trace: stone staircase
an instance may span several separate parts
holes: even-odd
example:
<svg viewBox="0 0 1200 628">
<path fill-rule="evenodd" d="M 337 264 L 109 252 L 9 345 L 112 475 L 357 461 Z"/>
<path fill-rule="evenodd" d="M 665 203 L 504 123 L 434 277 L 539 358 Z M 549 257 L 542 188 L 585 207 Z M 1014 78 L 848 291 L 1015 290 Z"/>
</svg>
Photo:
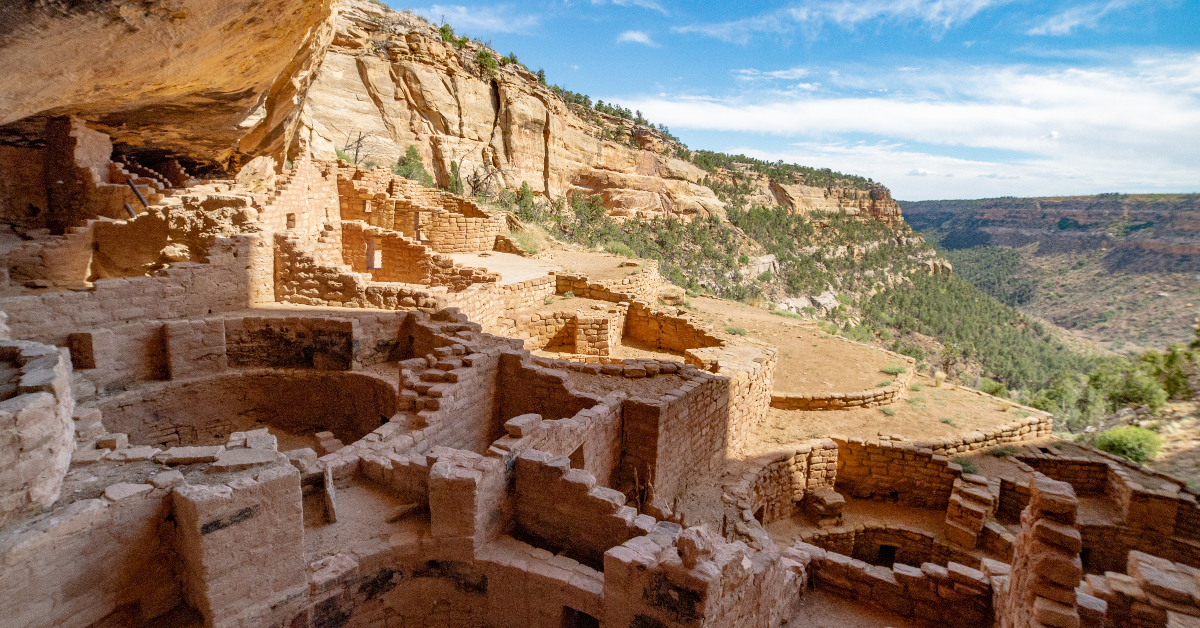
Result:
<svg viewBox="0 0 1200 628">
<path fill-rule="evenodd" d="M 986 522 L 994 513 L 999 502 L 1000 485 L 998 479 L 990 482 L 982 476 L 965 473 L 955 480 L 947 510 L 944 531 L 946 538 L 953 543 L 967 549 L 974 549 L 978 543 Z"/>
</svg>

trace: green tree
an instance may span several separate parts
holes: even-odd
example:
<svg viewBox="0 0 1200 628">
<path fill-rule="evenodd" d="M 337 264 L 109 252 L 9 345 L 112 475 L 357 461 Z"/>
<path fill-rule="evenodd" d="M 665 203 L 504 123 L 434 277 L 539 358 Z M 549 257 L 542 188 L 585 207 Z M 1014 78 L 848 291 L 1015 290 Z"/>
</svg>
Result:
<svg viewBox="0 0 1200 628">
<path fill-rule="evenodd" d="M 426 187 L 434 187 L 434 183 L 433 179 L 424 166 L 422 159 L 414 145 L 409 145 L 404 155 L 398 159 L 397 163 L 392 165 L 392 172 L 398 176 L 417 181 Z"/>
<path fill-rule="evenodd" d="M 459 167 L 456 161 L 451 161 L 450 166 L 450 173 L 447 190 L 452 193 L 458 195 L 462 195 L 464 187 L 460 176 Z"/>
</svg>

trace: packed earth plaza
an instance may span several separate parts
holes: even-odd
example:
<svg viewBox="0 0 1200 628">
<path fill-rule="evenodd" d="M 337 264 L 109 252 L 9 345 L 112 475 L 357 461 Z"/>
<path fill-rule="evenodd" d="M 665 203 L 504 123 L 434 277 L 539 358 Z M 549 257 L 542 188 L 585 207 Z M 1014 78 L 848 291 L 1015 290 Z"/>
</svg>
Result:
<svg viewBox="0 0 1200 628">
<path fill-rule="evenodd" d="M 1200 513 L 1195 492 L 1182 481 L 1054 435 L 1050 414 L 916 373 L 913 359 L 819 332 L 814 323 L 779 317 L 767 323 L 796 347 L 787 351 L 698 320 L 654 262 L 564 247 L 532 257 L 512 239 L 522 227 L 512 215 L 374 167 L 318 156 L 311 137 L 297 131 L 224 177 L 193 175 L 175 158 L 139 161 L 86 119 L 67 114 L 41 117 L 31 142 L 0 145 L 5 224 L 0 239 L 0 623 L 4 627 L 355 627 L 636 628 L 824 626 L 1200 627 Z M 921 439 L 880 421 L 881 410 L 919 395 L 965 409 L 964 426 Z M 816 424 L 847 429 L 780 437 L 790 422 L 816 415 Z M 832 366 L 817 383 L 775 376 L 826 361 Z M 977 474 L 952 461 L 975 460 Z"/>
</svg>

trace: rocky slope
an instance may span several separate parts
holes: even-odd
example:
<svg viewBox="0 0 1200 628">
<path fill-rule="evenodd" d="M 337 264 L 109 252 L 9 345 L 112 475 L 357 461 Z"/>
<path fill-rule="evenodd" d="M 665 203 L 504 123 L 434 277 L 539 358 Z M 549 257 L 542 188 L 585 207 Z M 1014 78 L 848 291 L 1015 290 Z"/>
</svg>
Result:
<svg viewBox="0 0 1200 628">
<path fill-rule="evenodd" d="M 1169 344 L 1190 341 L 1197 319 L 1200 290 L 1196 280 L 1200 265 L 1200 195 L 1109 195 L 1087 197 L 1019 198 L 901 203 L 908 222 L 950 250 L 989 245 L 1013 248 L 1021 259 L 1012 276 L 1030 287 L 1020 309 L 1064 328 L 1073 336 L 1122 353 L 1162 348 Z"/>
</svg>

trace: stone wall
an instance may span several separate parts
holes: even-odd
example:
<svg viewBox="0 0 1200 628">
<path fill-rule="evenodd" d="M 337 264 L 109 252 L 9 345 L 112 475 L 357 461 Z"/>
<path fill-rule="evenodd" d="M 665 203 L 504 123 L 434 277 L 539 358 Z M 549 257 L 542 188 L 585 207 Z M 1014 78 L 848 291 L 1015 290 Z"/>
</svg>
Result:
<svg viewBox="0 0 1200 628">
<path fill-rule="evenodd" d="M 801 445 L 795 448 L 761 455 L 746 459 L 733 466 L 739 471 L 738 480 L 724 487 L 726 494 L 733 498 L 744 519 L 751 517 L 765 525 L 777 520 L 790 518 L 795 512 L 797 505 L 802 503 L 811 492 L 821 488 L 833 488 L 835 484 L 838 448 L 832 440 L 820 440 Z"/>
<path fill-rule="evenodd" d="M 71 386 L 72 367 L 66 352 L 55 347 L 24 341 L 0 341 L 0 367 L 5 374 L 6 384 L 0 388 L 0 528 L 49 506 L 57 500 L 75 448 L 73 416 L 75 403 Z"/>
<path fill-rule="evenodd" d="M 111 625 L 133 626 L 163 614 L 181 602 L 170 489 L 157 489 L 130 494 L 116 501 L 104 497 L 80 500 L 22 525 L 0 532 L 0 573 L 0 610 L 6 624 L 28 628 L 84 628 L 99 624 L 108 617 Z"/>
<path fill-rule="evenodd" d="M 905 617 L 914 617 L 931 625 L 989 628 L 992 624 L 992 583 L 990 578 L 980 571 L 952 561 L 943 567 L 928 561 L 919 567 L 898 563 L 890 567 L 877 566 L 805 543 L 798 543 L 792 551 L 811 570 L 813 579 L 819 587 L 863 603 L 876 606 Z"/>
<path fill-rule="evenodd" d="M 209 264 L 178 263 L 154 276 L 104 279 L 97 280 L 92 289 L 83 291 L 57 292 L 0 299 L 0 308 L 7 312 L 14 336 L 63 346 L 69 333 L 144 321 L 197 317 L 220 312 L 243 309 L 250 305 L 251 283 L 251 268 L 261 256 L 269 259 L 270 252 L 256 236 L 237 236 L 230 238 L 219 238 L 209 257 Z"/>
<path fill-rule="evenodd" d="M 873 407 L 890 404 L 901 397 L 907 389 L 914 374 L 916 362 L 913 358 L 889 351 L 882 351 L 894 359 L 902 361 L 907 365 L 904 372 L 896 375 L 890 385 L 862 391 L 806 394 L 785 392 L 773 393 L 770 406 L 785 410 L 828 410 L 858 407 Z M 835 335 L 836 340 L 862 346 L 867 346 Z M 871 347 L 874 351 L 879 349 Z"/>
<path fill-rule="evenodd" d="M 516 458 L 514 473 L 516 537 L 530 539 L 531 544 L 566 556 L 602 571 L 604 552 L 633 538 L 650 533 L 657 521 L 647 515 L 639 515 L 635 509 L 626 505 L 626 496 L 618 491 L 596 485 L 596 478 L 583 469 L 571 468 L 571 460 L 565 456 L 556 456 L 528 448 Z"/>
<path fill-rule="evenodd" d="M 1104 605 L 1106 626 L 1142 626 L 1159 628 L 1194 625 L 1200 617 L 1200 606 L 1192 593 L 1200 583 L 1197 579 L 1200 574 L 1195 568 L 1134 550 L 1128 553 L 1125 573 L 1109 571 L 1102 575 L 1088 574 L 1080 586 L 1081 592 L 1102 601 Z"/>
<path fill-rule="evenodd" d="M 173 491 L 174 516 L 177 528 L 177 546 L 180 559 L 183 599 L 203 614 L 208 625 L 218 628 L 242 626 L 286 608 L 307 592 L 308 586 L 303 555 L 304 537 L 302 497 L 299 472 L 287 463 L 265 468 L 253 477 L 243 475 L 228 483 L 209 486 L 184 484 Z"/>
<path fill-rule="evenodd" d="M 224 444 L 231 432 L 253 429 L 261 423 L 296 433 L 312 433 L 329 430 L 345 443 L 356 441 L 395 414 L 396 391 L 391 384 L 380 378 L 358 373 L 303 370 L 269 370 L 245 369 L 181 381 L 146 383 L 131 391 L 102 398 L 96 405 L 103 413 L 105 426 L 109 431 L 129 434 L 130 443 L 142 445 L 183 446 Z"/>
<path fill-rule="evenodd" d="M 937 441 L 916 443 L 918 447 L 927 448 L 941 455 L 948 456 L 997 447 L 1050 436 L 1053 430 L 1053 416 L 1042 411 L 1013 404 L 1014 408 L 1029 412 L 1032 416 L 1015 419 L 1001 426 L 959 435 Z M 971 392 L 984 396 L 982 392 L 960 387 L 960 390 Z"/>
<path fill-rule="evenodd" d="M 355 221 L 342 223 L 343 258 L 353 271 L 371 275 L 373 281 L 408 283 L 434 287 L 443 286 L 453 292 L 458 292 L 473 284 L 496 283 L 500 282 L 500 274 L 488 273 L 485 269 L 464 267 L 455 263 L 451 258 L 435 253 L 434 249 L 416 242 L 402 234 Z M 378 253 L 380 263 L 378 268 L 373 268 L 374 262 L 366 259 L 368 250 Z"/>
<path fill-rule="evenodd" d="M 782 624 L 797 610 L 801 595 L 808 582 L 805 566 L 792 550 L 781 552 L 774 546 L 755 552 L 740 542 L 729 543 L 701 527 L 682 530 L 675 524 L 660 522 L 650 535 L 638 537 L 606 552 L 604 563 L 604 625 L 671 628 L 733 626 L 749 628 L 773 628 Z M 752 589 L 753 595 L 742 594 Z"/>
<path fill-rule="evenodd" d="M 933 536 L 917 527 L 900 523 L 883 525 L 861 524 L 851 527 L 809 531 L 799 536 L 802 542 L 870 564 L 877 564 L 881 546 L 888 545 L 896 548 L 894 562 L 908 566 L 919 567 L 926 563 L 947 567 L 950 562 L 977 569 L 981 567 L 981 558 L 962 548 L 954 545 L 942 538 Z"/>
<path fill-rule="evenodd" d="M 837 486 L 840 492 L 858 498 L 891 501 L 914 507 L 944 511 L 949 503 L 954 481 L 962 474 L 962 468 L 928 449 L 884 441 L 877 443 L 866 442 L 858 438 L 844 439 L 833 437 L 838 446 Z"/>
</svg>

